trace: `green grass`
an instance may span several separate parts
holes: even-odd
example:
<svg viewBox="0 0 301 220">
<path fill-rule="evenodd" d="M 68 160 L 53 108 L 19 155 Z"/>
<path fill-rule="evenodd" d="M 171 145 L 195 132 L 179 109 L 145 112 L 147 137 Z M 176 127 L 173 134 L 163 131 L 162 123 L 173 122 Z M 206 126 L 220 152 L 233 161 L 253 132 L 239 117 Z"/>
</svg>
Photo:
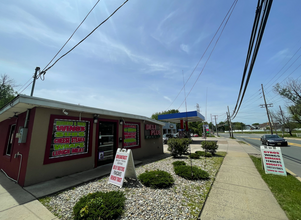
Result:
<svg viewBox="0 0 301 220">
<path fill-rule="evenodd" d="M 205 190 L 201 192 L 195 194 L 191 194 L 191 191 L 195 191 L 190 189 L 192 188 L 192 187 L 198 191 L 200 190 L 200 187 L 199 186 L 195 186 L 189 185 L 191 186 L 185 186 L 184 195 L 188 200 L 187 206 L 189 207 L 190 213 L 191 214 L 197 218 L 199 212 L 204 204 L 206 197 L 209 192 L 211 185 L 212 181 L 214 181 L 214 179 L 211 181 L 206 181 L 205 184 Z M 216 156 L 214 156 L 206 159 L 209 160 L 214 160 L 213 167 L 218 170 L 219 169 L 221 165 L 223 160 L 227 153 L 225 152 L 218 152 L 217 151 Z M 203 157 L 202 159 L 199 160 L 203 160 Z"/>
<path fill-rule="evenodd" d="M 267 184 L 271 191 L 274 195 L 279 204 L 285 212 L 288 218 L 292 220 L 296 220 L 301 219 L 301 182 L 297 180 L 294 176 L 288 174 L 287 177 L 283 176 L 269 174 L 265 174 L 265 172 L 262 168 L 261 159 L 253 156 L 250 156 L 262 178 Z"/>
<path fill-rule="evenodd" d="M 242 141 L 236 141 L 239 143 L 244 144 L 248 144 L 246 142 Z"/>
</svg>

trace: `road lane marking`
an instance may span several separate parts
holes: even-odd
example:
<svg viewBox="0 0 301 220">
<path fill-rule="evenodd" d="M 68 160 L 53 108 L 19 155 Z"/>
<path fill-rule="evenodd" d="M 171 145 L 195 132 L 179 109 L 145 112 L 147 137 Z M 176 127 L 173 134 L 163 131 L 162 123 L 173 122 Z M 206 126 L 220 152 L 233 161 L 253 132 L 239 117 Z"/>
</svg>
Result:
<svg viewBox="0 0 301 220">
<path fill-rule="evenodd" d="M 288 145 L 293 145 L 294 146 L 301 147 L 301 144 L 294 143 L 288 142 Z"/>
<path fill-rule="evenodd" d="M 260 138 L 249 138 L 248 136 L 248 139 L 260 140 Z"/>
</svg>

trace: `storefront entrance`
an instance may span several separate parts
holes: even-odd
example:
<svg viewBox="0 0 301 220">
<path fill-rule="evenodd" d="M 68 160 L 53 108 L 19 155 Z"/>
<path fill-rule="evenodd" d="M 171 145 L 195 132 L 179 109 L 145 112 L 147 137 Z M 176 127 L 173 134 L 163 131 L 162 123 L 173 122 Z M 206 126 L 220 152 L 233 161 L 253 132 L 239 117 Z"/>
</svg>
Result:
<svg viewBox="0 0 301 220">
<path fill-rule="evenodd" d="M 114 157 L 116 153 L 116 134 L 117 136 L 116 128 L 117 124 L 116 122 L 100 121 L 99 123 L 98 152 L 97 166 L 103 165 L 108 163 L 112 163 L 114 161 Z"/>
</svg>

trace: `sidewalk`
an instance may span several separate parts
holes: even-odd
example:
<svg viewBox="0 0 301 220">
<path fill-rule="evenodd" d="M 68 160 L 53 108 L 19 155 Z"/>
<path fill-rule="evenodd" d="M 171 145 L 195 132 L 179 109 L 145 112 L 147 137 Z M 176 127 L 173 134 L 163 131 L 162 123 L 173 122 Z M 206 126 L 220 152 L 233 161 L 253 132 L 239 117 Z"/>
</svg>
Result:
<svg viewBox="0 0 301 220">
<path fill-rule="evenodd" d="M 228 138 L 218 138 L 219 142 L 219 150 L 228 152 L 219 171 L 208 197 L 201 215 L 200 219 L 204 220 L 219 219 L 241 219 L 279 219 L 283 220 L 288 219 L 266 184 L 262 179 L 249 156 L 248 153 L 259 154 L 260 152 L 252 146 L 245 144 L 240 144 L 236 141 Z"/>
<path fill-rule="evenodd" d="M 219 147 L 218 151 L 225 151 L 229 153 L 226 156 L 211 190 L 201 215 L 201 220 L 214 219 L 283 219 L 287 219 L 286 215 L 279 205 L 269 189 L 265 183 L 261 178 L 249 156 L 248 153 L 259 154 L 258 150 L 251 146 L 246 144 L 240 144 L 236 141 L 228 138 L 208 138 L 208 140 L 218 140 Z M 31 220 L 40 219 L 47 220 L 58 219 L 39 202 L 36 198 L 40 198 L 63 190 L 108 174 L 109 174 L 112 164 L 91 170 L 67 176 L 42 183 L 23 188 L 6 178 L 4 174 L 0 171 L 0 220 L 20 219 Z M 144 164 L 165 158 L 170 154 L 163 154 L 156 157 L 143 160 Z M 198 141 L 191 145 L 191 151 L 194 152 L 201 149 L 200 144 L 201 138 L 193 138 Z M 167 152 L 167 145 L 164 145 L 164 152 Z M 136 165 L 142 161 L 135 161 Z"/>
<path fill-rule="evenodd" d="M 25 191 L 22 187 L 10 180 L 0 171 L 0 220 L 17 220 L 21 219 L 36 220 L 50 220 L 57 219 L 53 214 L 29 193 Z"/>
</svg>

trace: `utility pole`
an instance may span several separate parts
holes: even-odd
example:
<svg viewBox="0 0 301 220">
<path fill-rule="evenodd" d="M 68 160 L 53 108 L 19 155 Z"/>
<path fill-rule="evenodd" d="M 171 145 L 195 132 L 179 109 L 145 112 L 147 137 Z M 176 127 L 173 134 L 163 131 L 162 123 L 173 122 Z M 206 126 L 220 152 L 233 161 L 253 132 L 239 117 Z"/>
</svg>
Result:
<svg viewBox="0 0 301 220">
<path fill-rule="evenodd" d="M 213 116 L 215 120 L 216 131 L 217 137 L 218 135 L 217 122 L 216 123 L 217 117 L 219 115 L 213 115 Z"/>
<path fill-rule="evenodd" d="M 212 119 L 212 114 L 210 114 L 211 120 L 211 132 L 213 132 L 214 133 Z"/>
<path fill-rule="evenodd" d="M 227 112 L 228 116 L 228 120 L 230 129 L 229 133 L 231 131 L 230 137 L 234 138 L 233 133 L 232 125 L 231 120 L 229 108 L 229 106 L 227 106 L 228 110 L 228 114 Z"/>
<path fill-rule="evenodd" d="M 34 89 L 35 85 L 35 82 L 37 78 L 37 74 L 39 70 L 40 72 L 40 67 L 36 67 L 34 76 L 33 79 L 34 77 L 33 82 L 31 93 L 30 97 L 31 96 L 33 96 Z"/>
<path fill-rule="evenodd" d="M 272 107 L 272 104 L 266 104 L 265 94 L 264 93 L 263 84 L 261 84 L 263 96 L 265 104 L 263 104 L 259 105 L 263 108 L 264 106 L 266 109 L 267 115 L 269 122 L 271 134 L 273 134 L 273 130 L 272 125 L 270 119 L 268 108 L 268 107 Z"/>
<path fill-rule="evenodd" d="M 284 126 L 285 122 L 282 110 L 280 105 L 279 104 L 280 112 L 280 113 L 282 117 L 282 137 L 284 137 Z"/>
</svg>

